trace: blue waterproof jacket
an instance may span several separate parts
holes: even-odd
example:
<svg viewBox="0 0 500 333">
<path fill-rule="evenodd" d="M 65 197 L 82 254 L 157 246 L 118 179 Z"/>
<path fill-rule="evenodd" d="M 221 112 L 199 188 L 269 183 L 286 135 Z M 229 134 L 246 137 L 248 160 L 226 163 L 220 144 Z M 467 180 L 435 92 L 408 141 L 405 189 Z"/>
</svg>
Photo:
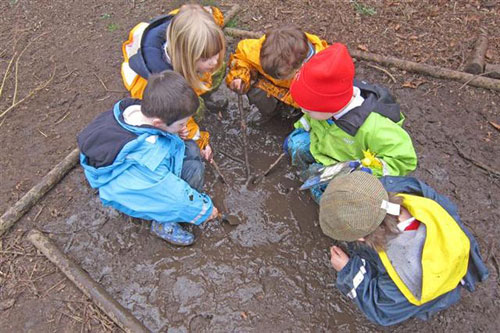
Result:
<svg viewBox="0 0 500 333">
<path fill-rule="evenodd" d="M 198 225 L 205 221 L 212 213 L 213 207 L 211 199 L 205 194 L 199 193 L 180 177 L 184 158 L 185 144 L 179 137 L 150 126 L 132 126 L 125 123 L 122 115 L 125 109 L 133 105 L 140 105 L 140 100 L 127 98 L 116 103 L 113 109 L 100 115 L 78 135 L 78 142 L 81 153 L 80 161 L 90 185 L 98 190 L 103 204 L 112 206 L 126 214 L 138 218 L 157 221 L 161 223 L 172 222 L 186 222 Z"/>
<path fill-rule="evenodd" d="M 412 194 L 425 197 L 433 200 L 443 207 L 455 220 L 470 240 L 470 255 L 467 273 L 462 281 L 463 285 L 458 285 L 455 289 L 434 299 L 422 305 L 418 306 L 411 304 L 398 288 L 388 274 L 378 255 L 373 249 L 366 246 L 350 243 L 350 259 L 347 264 L 337 275 L 337 285 L 343 294 L 351 298 L 368 318 L 375 323 L 386 326 L 400 323 L 414 316 L 418 318 L 426 320 L 433 314 L 450 306 L 459 300 L 461 286 L 470 291 L 475 290 L 475 284 L 486 279 L 489 274 L 487 268 L 481 258 L 477 242 L 470 232 L 463 225 L 458 214 L 457 207 L 446 197 L 438 194 L 430 187 L 424 183 L 412 177 L 405 177 L 388 176 L 379 178 L 387 191 L 391 192 Z"/>
</svg>

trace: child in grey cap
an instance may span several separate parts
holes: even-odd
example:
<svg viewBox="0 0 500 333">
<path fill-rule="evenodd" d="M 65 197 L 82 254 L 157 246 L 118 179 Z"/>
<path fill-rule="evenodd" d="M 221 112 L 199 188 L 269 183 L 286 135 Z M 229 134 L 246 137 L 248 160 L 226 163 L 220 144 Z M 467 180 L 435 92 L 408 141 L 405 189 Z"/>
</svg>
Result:
<svg viewBox="0 0 500 333">
<path fill-rule="evenodd" d="M 349 242 L 350 256 L 337 246 L 331 248 L 331 264 L 337 272 L 337 287 L 347 296 L 352 299 L 370 320 L 384 326 L 396 324 L 412 317 L 427 319 L 433 314 L 459 301 L 461 286 L 473 292 L 475 283 L 487 279 L 488 271 L 481 258 L 476 240 L 462 224 L 455 205 L 422 182 L 414 178 L 386 176 L 379 179 L 365 172 L 356 171 L 350 174 L 339 176 L 330 182 L 320 201 L 320 225 L 323 232 L 335 240 Z"/>
</svg>

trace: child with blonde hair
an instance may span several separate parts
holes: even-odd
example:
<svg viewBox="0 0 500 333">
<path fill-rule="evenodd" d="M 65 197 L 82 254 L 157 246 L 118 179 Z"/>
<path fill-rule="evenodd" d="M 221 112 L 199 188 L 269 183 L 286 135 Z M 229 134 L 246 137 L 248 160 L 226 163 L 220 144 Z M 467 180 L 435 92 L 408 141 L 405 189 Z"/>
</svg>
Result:
<svg viewBox="0 0 500 333">
<path fill-rule="evenodd" d="M 221 11 L 215 7 L 202 7 L 198 5 L 191 4 L 154 19 L 150 23 L 141 22 L 131 30 L 128 41 L 124 42 L 122 48 L 124 59 L 121 72 L 125 87 L 131 92 L 131 97 L 141 99 L 149 76 L 166 70 L 174 70 L 182 75 L 199 96 L 216 88 L 222 79 L 215 75 L 221 70 L 224 75 L 223 61 L 226 47 L 224 35 L 221 29 L 224 21 Z M 186 127 L 180 134 L 183 139 L 191 139 L 196 141 L 205 159 L 210 160 L 212 155 L 209 140 L 209 133 L 201 131 L 192 117 Z M 203 100 L 200 99 L 201 104 L 197 114 L 203 111 Z"/>
</svg>

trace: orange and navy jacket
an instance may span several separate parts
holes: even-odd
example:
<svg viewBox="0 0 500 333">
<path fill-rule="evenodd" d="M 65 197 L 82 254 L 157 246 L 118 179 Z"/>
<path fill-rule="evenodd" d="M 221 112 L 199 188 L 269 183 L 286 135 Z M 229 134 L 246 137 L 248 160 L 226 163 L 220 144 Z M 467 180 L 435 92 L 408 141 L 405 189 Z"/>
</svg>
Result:
<svg viewBox="0 0 500 333">
<path fill-rule="evenodd" d="M 254 85 L 259 88 L 265 91 L 270 95 L 275 97 L 283 102 L 296 108 L 300 108 L 293 100 L 289 92 L 289 88 L 291 83 L 291 79 L 283 80 L 277 79 L 264 72 L 260 62 L 260 52 L 266 37 L 265 35 L 258 39 L 247 39 L 240 41 L 234 53 L 230 55 L 228 66 L 229 72 L 226 78 L 226 82 L 228 87 L 234 79 L 241 79 L 247 91 L 250 87 L 252 81 L 257 80 Z M 310 52 L 309 57 L 323 50 L 328 47 L 327 42 L 314 35 L 306 33 L 310 48 Z"/>
</svg>

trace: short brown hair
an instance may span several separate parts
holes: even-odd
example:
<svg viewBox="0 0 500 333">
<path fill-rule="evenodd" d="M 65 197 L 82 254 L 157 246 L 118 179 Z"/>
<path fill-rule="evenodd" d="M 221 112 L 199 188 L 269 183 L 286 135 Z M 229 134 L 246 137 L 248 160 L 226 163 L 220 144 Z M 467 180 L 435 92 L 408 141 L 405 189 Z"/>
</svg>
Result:
<svg viewBox="0 0 500 333">
<path fill-rule="evenodd" d="M 176 72 L 167 70 L 157 74 L 150 75 L 144 93 L 141 110 L 143 114 L 149 117 L 155 117 L 161 119 L 168 126 L 176 121 L 193 115 L 199 107 L 199 101 L 197 95 L 182 76 Z"/>
<path fill-rule="evenodd" d="M 267 33 L 260 52 L 260 61 L 264 72 L 275 78 L 280 79 L 287 77 L 293 71 L 298 69 L 308 54 L 308 40 L 305 33 L 295 26 L 286 26 L 270 30 Z"/>
<path fill-rule="evenodd" d="M 400 232 L 397 226 L 399 222 L 398 217 L 393 215 L 387 214 L 379 226 L 373 232 L 368 235 L 364 237 L 366 244 L 379 251 L 385 249 L 390 236 L 394 236 L 400 233 Z M 389 202 L 396 204 L 401 205 L 403 201 L 402 197 L 398 196 L 394 193 L 389 192 Z"/>
</svg>

